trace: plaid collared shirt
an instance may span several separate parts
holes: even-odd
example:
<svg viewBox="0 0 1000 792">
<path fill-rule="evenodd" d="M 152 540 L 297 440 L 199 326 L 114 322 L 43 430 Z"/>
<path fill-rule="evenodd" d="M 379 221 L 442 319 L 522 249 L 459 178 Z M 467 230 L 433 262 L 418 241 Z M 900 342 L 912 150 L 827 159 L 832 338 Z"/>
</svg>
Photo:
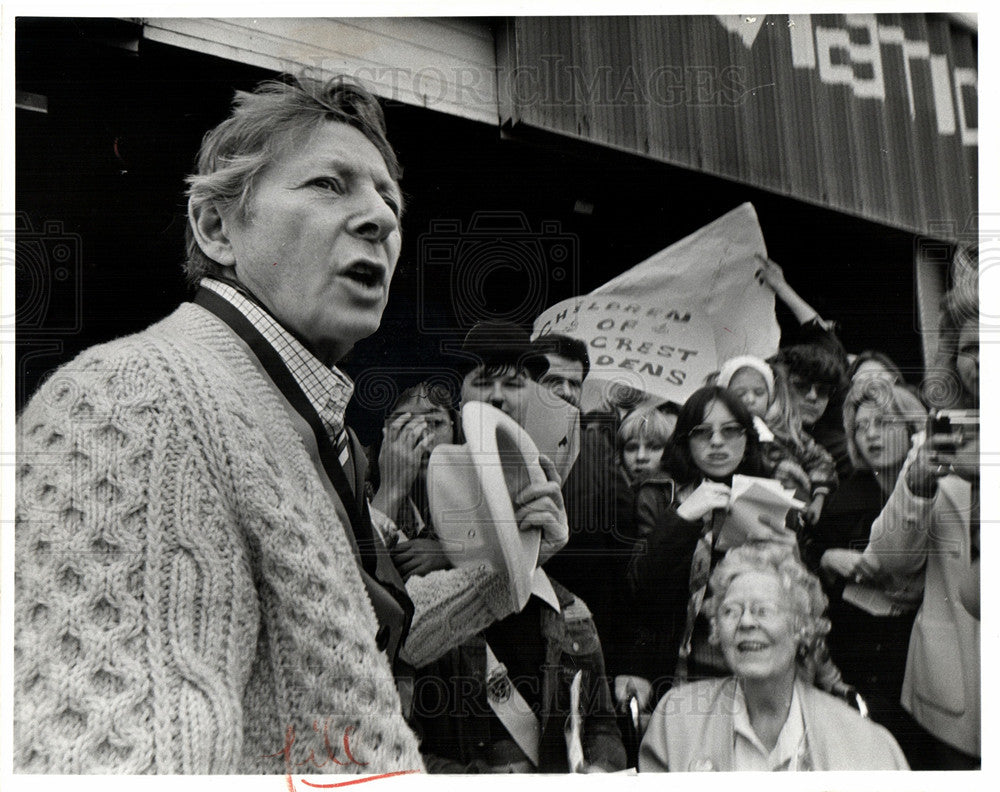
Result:
<svg viewBox="0 0 1000 792">
<path fill-rule="evenodd" d="M 337 449 L 342 464 L 346 464 L 344 453 L 346 445 L 345 422 L 344 415 L 355 385 L 350 378 L 336 367 L 327 367 L 276 321 L 272 316 L 227 283 L 210 278 L 203 278 L 200 285 L 210 289 L 229 302 L 242 313 L 275 349 L 317 412 L 332 442 Z"/>
</svg>

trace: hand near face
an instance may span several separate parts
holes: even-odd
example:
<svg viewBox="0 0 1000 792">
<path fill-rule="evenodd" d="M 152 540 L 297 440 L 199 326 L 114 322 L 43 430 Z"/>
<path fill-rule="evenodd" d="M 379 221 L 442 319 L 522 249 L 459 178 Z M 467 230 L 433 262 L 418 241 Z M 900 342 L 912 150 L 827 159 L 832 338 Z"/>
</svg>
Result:
<svg viewBox="0 0 1000 792">
<path fill-rule="evenodd" d="M 731 494 L 730 487 L 715 481 L 704 481 L 691 493 L 677 509 L 678 515 L 684 519 L 693 522 L 700 520 L 715 509 L 725 509 L 729 507 Z"/>
<path fill-rule="evenodd" d="M 553 463 L 543 455 L 538 458 L 548 480 L 543 483 L 532 483 L 523 488 L 514 499 L 515 517 L 520 531 L 540 529 L 542 534 L 538 565 L 540 565 L 565 546 L 569 538 L 569 528 L 560 486 L 559 476 Z"/>
<path fill-rule="evenodd" d="M 402 413 L 383 429 L 384 437 L 379 457 L 379 466 L 383 486 L 400 493 L 408 493 L 420 470 L 423 459 L 428 454 L 434 439 L 426 424 L 423 416 L 415 416 L 409 413 Z"/>
<path fill-rule="evenodd" d="M 436 570 L 449 569 L 452 565 L 441 545 L 437 540 L 425 538 L 418 538 L 399 544 L 390 551 L 393 562 L 405 582 L 412 576 L 422 576 Z"/>
</svg>

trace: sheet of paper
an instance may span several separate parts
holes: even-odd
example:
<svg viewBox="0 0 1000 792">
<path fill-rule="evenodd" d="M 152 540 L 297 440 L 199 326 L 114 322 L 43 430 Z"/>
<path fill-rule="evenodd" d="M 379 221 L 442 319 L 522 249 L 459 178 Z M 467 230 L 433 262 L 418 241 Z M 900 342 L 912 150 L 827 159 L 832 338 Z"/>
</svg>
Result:
<svg viewBox="0 0 1000 792">
<path fill-rule="evenodd" d="M 860 609 L 874 616 L 885 616 L 898 615 L 902 610 L 880 590 L 863 584 L 850 583 L 845 586 L 842 599 Z"/>
<path fill-rule="evenodd" d="M 579 410 L 575 407 L 533 382 L 529 382 L 524 385 L 528 392 L 524 400 L 523 413 L 520 417 L 521 425 L 529 435 L 540 453 L 549 458 L 555 466 L 563 482 L 577 459 L 579 451 Z"/>
<path fill-rule="evenodd" d="M 729 513 L 719 533 L 716 549 L 724 550 L 744 544 L 748 541 L 761 538 L 767 533 L 767 527 L 761 523 L 761 517 L 766 517 L 771 524 L 783 526 L 789 509 L 804 509 L 806 504 L 794 498 L 792 492 L 784 489 L 780 483 L 772 479 L 744 476 L 737 474 L 733 478 Z"/>
</svg>

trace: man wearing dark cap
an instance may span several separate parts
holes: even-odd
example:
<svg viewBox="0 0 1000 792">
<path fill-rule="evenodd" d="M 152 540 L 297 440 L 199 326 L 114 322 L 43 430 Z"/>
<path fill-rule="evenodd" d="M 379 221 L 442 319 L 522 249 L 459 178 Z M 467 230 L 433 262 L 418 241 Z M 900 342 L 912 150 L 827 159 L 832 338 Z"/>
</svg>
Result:
<svg viewBox="0 0 1000 792">
<path fill-rule="evenodd" d="M 519 326 L 504 322 L 480 322 L 469 331 L 462 346 L 464 373 L 460 395 L 461 402 L 481 401 L 492 405 L 523 425 L 530 381 L 536 381 L 545 373 L 547 366 L 545 358 L 532 349 L 528 333 Z"/>
<path fill-rule="evenodd" d="M 616 771 L 625 767 L 625 753 L 615 719 L 598 635 L 586 603 L 552 580 L 552 595 L 532 594 L 523 610 L 496 622 L 477 636 L 420 671 L 415 687 L 414 722 L 422 738 L 421 749 L 429 772 L 464 773 L 493 772 L 565 772 L 569 770 Z M 513 324 L 484 321 L 471 329 L 460 348 L 464 361 L 461 402 L 480 401 L 496 407 L 522 425 L 532 399 L 545 398 L 537 383 L 547 370 L 546 358 L 533 350 L 527 331 Z M 579 716 L 577 738 L 568 740 L 563 730 L 574 707 Z M 558 477 L 551 463 L 543 464 L 549 477 Z M 544 542 L 540 562 L 546 554 Z"/>
</svg>

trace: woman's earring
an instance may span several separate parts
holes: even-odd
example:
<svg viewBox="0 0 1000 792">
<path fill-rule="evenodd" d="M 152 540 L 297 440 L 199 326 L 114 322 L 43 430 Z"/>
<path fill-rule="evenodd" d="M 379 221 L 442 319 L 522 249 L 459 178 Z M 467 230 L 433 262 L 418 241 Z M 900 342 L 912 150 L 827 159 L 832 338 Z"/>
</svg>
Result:
<svg viewBox="0 0 1000 792">
<path fill-rule="evenodd" d="M 718 646 L 720 643 L 720 638 L 718 632 L 718 625 L 716 617 L 712 616 L 710 620 L 710 632 L 708 638 L 709 643 L 713 646 Z"/>
<path fill-rule="evenodd" d="M 797 645 L 797 656 L 801 659 L 805 659 L 810 652 L 810 648 L 808 638 L 808 631 L 804 628 L 799 628 L 796 633 Z"/>
</svg>

